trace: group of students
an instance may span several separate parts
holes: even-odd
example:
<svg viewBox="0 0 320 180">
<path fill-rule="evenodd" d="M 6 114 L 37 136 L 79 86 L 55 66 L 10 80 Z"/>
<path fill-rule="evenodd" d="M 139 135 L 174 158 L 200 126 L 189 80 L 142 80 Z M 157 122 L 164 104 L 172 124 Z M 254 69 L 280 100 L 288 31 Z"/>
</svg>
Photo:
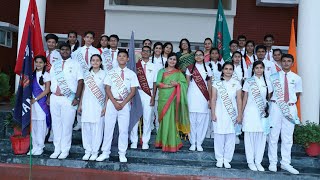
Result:
<svg viewBox="0 0 320 180">
<path fill-rule="evenodd" d="M 50 127 L 52 130 L 54 151 L 50 158 L 64 159 L 68 156 L 71 145 L 73 124 L 77 115 L 77 121 L 74 130 L 82 129 L 82 141 L 85 152 L 82 160 L 103 161 L 109 158 L 116 121 L 119 128 L 118 138 L 119 162 L 127 162 L 126 151 L 130 140 L 130 148 L 137 149 L 139 141 L 138 129 L 139 121 L 129 130 L 131 104 L 136 92 L 140 95 L 143 112 L 143 125 L 141 142 L 143 149 L 148 149 L 152 129 L 156 128 L 157 133 L 155 147 L 160 148 L 166 152 L 177 152 L 182 146 L 181 136 L 189 135 L 190 146 L 189 151 L 203 151 L 202 144 L 205 138 L 214 138 L 214 148 L 217 167 L 231 168 L 231 162 L 238 139 L 237 135 L 244 131 L 245 152 L 249 169 L 256 171 L 265 171 L 261 164 L 263 157 L 266 143 L 268 138 L 269 170 L 276 172 L 278 159 L 277 154 L 278 139 L 281 132 L 281 168 L 295 174 L 300 173 L 291 166 L 291 151 L 294 127 L 300 122 L 295 104 L 302 90 L 301 78 L 290 70 L 294 62 L 293 56 L 289 54 L 283 54 L 280 49 L 271 49 L 274 39 L 272 35 L 265 35 L 264 40 L 264 45 L 257 45 L 242 35 L 229 43 L 230 59 L 222 59 L 218 49 L 212 46 L 212 39 L 206 38 L 204 42 L 204 50 L 191 51 L 189 39 L 182 39 L 179 45 L 180 51 L 173 54 L 173 45 L 169 42 L 164 43 L 156 42 L 152 47 L 152 41 L 148 39 L 144 40 L 141 52 L 136 54 L 136 71 L 131 70 L 126 67 L 129 57 L 127 50 L 118 49 L 119 36 L 115 35 L 101 35 L 98 48 L 92 47 L 96 33 L 89 31 L 84 34 L 84 46 L 80 47 L 76 39 L 76 32 L 69 32 L 67 42 L 60 45 L 60 53 L 55 48 L 59 38 L 53 34 L 48 34 L 46 38 L 48 49 L 45 56 L 34 56 L 35 70 L 33 75 L 32 122 L 32 150 L 27 154 L 38 155 L 43 153 L 44 141 Z"/>
</svg>

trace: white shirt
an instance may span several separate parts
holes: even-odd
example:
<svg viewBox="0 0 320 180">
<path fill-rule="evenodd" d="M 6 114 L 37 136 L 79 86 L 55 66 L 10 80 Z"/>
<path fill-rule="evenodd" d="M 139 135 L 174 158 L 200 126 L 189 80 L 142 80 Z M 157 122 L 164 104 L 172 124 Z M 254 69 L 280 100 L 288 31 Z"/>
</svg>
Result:
<svg viewBox="0 0 320 180">
<path fill-rule="evenodd" d="M 220 66 L 222 67 L 224 63 L 224 62 L 222 59 L 221 61 L 217 61 L 216 63 L 213 61 L 207 62 L 206 65 L 209 66 L 210 70 L 211 69 L 213 77 L 212 76 L 212 80 L 220 80 L 222 71 L 219 71 L 218 68 L 218 64 L 222 65 Z M 211 67 L 210 69 L 210 65 L 211 63 Z"/>
<path fill-rule="evenodd" d="M 275 64 L 273 62 L 266 59 L 264 59 L 263 62 L 265 66 L 265 68 L 264 72 L 267 79 L 269 80 L 271 75 L 277 72 L 276 69 Z"/>
<path fill-rule="evenodd" d="M 288 86 L 289 94 L 289 99 L 288 103 L 296 103 L 297 99 L 296 93 L 298 93 L 302 92 L 302 81 L 301 77 L 291 71 L 287 73 Z M 282 88 L 284 94 L 284 83 L 285 73 L 284 71 L 280 71 L 279 74 L 279 78 Z M 278 100 L 274 92 L 273 95 L 271 98 L 271 100 Z M 276 91 L 275 88 L 274 91 Z"/>
<path fill-rule="evenodd" d="M 204 113 L 208 113 L 208 102 L 199 88 L 194 80 L 194 77 L 193 77 L 189 84 L 187 95 L 188 99 L 188 102 L 189 112 L 195 112 Z M 203 64 L 200 64 L 196 63 L 195 66 L 198 70 L 201 75 L 202 78 L 206 85 L 208 87 L 206 78 L 208 74 L 209 77 L 212 77 L 212 73 L 209 66 L 206 65 L 207 73 L 205 70 Z M 191 76 L 191 74 L 188 68 L 186 70 L 186 74 L 187 76 Z"/>
<path fill-rule="evenodd" d="M 146 72 L 145 76 L 146 74 L 147 81 L 150 89 L 153 89 L 153 83 L 156 82 L 156 77 L 158 72 L 157 72 L 154 64 L 150 61 L 150 60 L 146 63 L 143 61 L 141 61 L 142 67 L 144 70 L 144 64 L 146 64 L 146 68 L 145 72 Z M 140 83 L 139 86 L 140 88 Z"/>
<path fill-rule="evenodd" d="M 138 78 L 137 80 L 137 75 L 131 70 L 126 67 L 123 69 L 124 71 L 124 80 L 123 82 L 127 89 L 129 94 L 131 91 L 130 87 L 138 87 L 139 85 Z M 115 99 L 121 99 L 121 98 L 119 94 L 118 90 L 115 85 L 111 79 L 110 75 L 108 73 L 104 81 L 104 84 L 107 85 L 111 86 L 111 90 L 112 94 L 113 95 Z M 122 69 L 119 67 L 117 67 L 112 70 L 115 71 L 121 78 L 121 71 Z"/>
<path fill-rule="evenodd" d="M 62 58 L 60 54 L 60 52 L 55 49 L 56 50 L 51 51 L 50 56 L 50 64 L 53 64 L 55 61 L 63 59 Z M 46 56 L 48 59 L 49 54 L 49 50 L 46 50 Z"/>
<path fill-rule="evenodd" d="M 240 62 L 239 65 L 234 65 L 234 73 L 236 73 L 238 78 L 238 81 L 242 81 L 240 80 L 247 78 L 248 76 L 246 63 L 245 63 L 244 59 L 242 59 L 243 63 L 243 68 L 244 72 L 243 74 Z"/>
<path fill-rule="evenodd" d="M 33 120 L 46 120 L 46 115 L 40 106 L 38 102 L 34 102 L 36 103 L 32 104 L 32 116 L 31 116 Z M 44 83 L 48 82 L 50 81 L 50 77 L 49 73 L 45 72 L 42 76 L 42 71 L 37 71 L 36 74 L 36 78 L 39 85 L 42 90 L 45 90 L 45 84 L 44 85 L 40 85 L 39 82 L 40 77 L 43 76 L 43 81 Z M 32 92 L 32 97 L 35 98 L 34 94 Z"/>
<path fill-rule="evenodd" d="M 241 53 L 243 57 L 245 52 L 245 48 L 244 46 L 241 50 L 240 47 L 237 51 L 241 52 Z"/>
<path fill-rule="evenodd" d="M 111 57 L 112 61 L 112 64 L 113 68 L 119 67 L 119 65 L 117 59 L 118 54 L 119 50 L 120 49 L 113 50 L 110 48 Z M 113 56 L 112 58 L 112 53 L 114 50 Z"/>
<path fill-rule="evenodd" d="M 247 65 L 247 77 L 251 77 L 252 76 L 252 72 L 253 64 L 255 60 L 258 60 L 257 56 L 253 54 L 254 55 L 248 56 L 250 55 L 246 55 L 249 59 L 251 63 L 248 67 Z"/>
<path fill-rule="evenodd" d="M 76 93 L 78 82 L 78 80 L 84 79 L 83 78 L 82 68 L 81 68 L 79 63 L 75 60 L 70 58 L 65 61 L 63 70 L 64 76 L 65 79 L 69 88 L 72 92 Z M 52 93 L 55 93 L 58 85 L 55 74 L 54 69 L 54 63 L 50 71 L 51 85 L 51 87 L 50 88 Z"/>
<path fill-rule="evenodd" d="M 77 57 L 78 53 L 81 53 L 82 56 L 85 61 L 85 57 L 87 48 L 89 48 L 88 51 L 88 66 L 90 69 L 91 65 L 90 60 L 92 55 L 97 54 L 99 54 L 100 56 L 100 54 L 99 50 L 92 46 L 88 47 L 87 46 L 83 46 L 79 48 L 73 53 L 72 54 L 72 59 L 74 59 L 78 61 Z"/>
<path fill-rule="evenodd" d="M 154 66 L 155 64 L 155 68 L 157 72 L 161 69 L 165 67 L 165 64 L 167 60 L 167 58 L 166 58 L 161 55 L 158 57 L 154 56 L 153 61 Z M 150 62 L 152 62 L 152 57 L 150 57 Z"/>
<path fill-rule="evenodd" d="M 274 63 L 277 71 L 278 71 L 277 68 L 277 66 L 280 70 L 281 72 L 282 68 L 281 65 L 279 65 L 275 60 L 271 61 Z"/>
<path fill-rule="evenodd" d="M 257 106 L 251 91 L 251 87 L 247 81 L 246 80 L 243 86 L 243 91 L 248 92 L 248 97 L 244 112 L 243 119 L 243 131 L 248 132 L 263 132 L 263 127 L 261 121 L 260 111 Z M 272 86 L 270 81 L 268 80 L 265 82 L 262 76 L 259 78 L 256 76 L 254 76 L 255 81 L 260 91 L 260 93 L 265 103 L 267 103 L 266 95 L 267 93 L 267 87 L 268 89 L 268 93 L 272 93 Z"/>
<path fill-rule="evenodd" d="M 272 48 L 268 51 L 267 49 L 266 52 L 265 59 L 269 61 L 274 61 L 273 56 L 273 52 Z M 268 52 L 269 54 L 270 60 L 268 60 Z"/>
</svg>

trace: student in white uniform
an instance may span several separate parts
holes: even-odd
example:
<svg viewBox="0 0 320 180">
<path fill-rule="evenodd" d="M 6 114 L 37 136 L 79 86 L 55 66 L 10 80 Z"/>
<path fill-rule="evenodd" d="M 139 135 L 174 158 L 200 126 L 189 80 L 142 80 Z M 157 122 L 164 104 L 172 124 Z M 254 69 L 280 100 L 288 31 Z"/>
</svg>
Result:
<svg viewBox="0 0 320 180">
<path fill-rule="evenodd" d="M 210 68 L 212 72 L 212 81 L 221 79 L 222 67 L 224 63 L 222 58 L 220 61 L 220 56 L 218 48 L 211 48 L 210 53 L 210 61 L 206 63 Z M 214 134 L 213 121 L 211 121 L 211 110 L 209 110 L 209 122 L 207 131 L 206 136 L 206 138 L 214 138 Z"/>
<path fill-rule="evenodd" d="M 106 34 L 102 34 L 100 37 L 99 43 L 97 47 L 97 48 L 100 53 L 100 56 L 104 51 L 108 51 L 109 49 L 109 38 Z"/>
<path fill-rule="evenodd" d="M 46 50 L 47 66 L 46 71 L 49 72 L 50 72 L 51 67 L 54 62 L 61 59 L 61 55 L 60 54 L 56 49 L 56 48 L 58 41 L 58 37 L 54 34 L 48 34 L 45 36 L 47 47 L 48 49 Z"/>
<path fill-rule="evenodd" d="M 111 36 L 110 34 L 109 40 L 109 44 L 111 53 L 111 57 L 112 63 L 113 68 L 115 68 L 119 66 L 118 64 L 117 57 L 119 51 L 118 46 L 119 39 L 118 35 L 114 34 L 112 34 Z"/>
<path fill-rule="evenodd" d="M 51 125 L 51 121 L 49 107 L 46 103 L 47 95 L 50 91 L 50 77 L 46 70 L 46 63 L 47 61 L 45 56 L 39 55 L 34 58 L 34 63 L 36 68 L 33 74 L 32 81 L 33 86 L 32 91 L 31 107 L 32 109 L 32 127 L 31 131 L 32 137 L 32 150 L 28 152 L 27 156 L 31 154 L 34 155 L 41 155 L 45 146 L 44 144 L 46 135 Z"/>
<path fill-rule="evenodd" d="M 256 54 L 259 61 L 263 61 L 263 62 L 265 66 L 265 71 L 264 69 L 265 76 L 267 79 L 268 80 L 269 80 L 271 75 L 277 72 L 276 69 L 275 64 L 273 62 L 266 59 L 265 60 L 266 48 L 264 45 L 257 45 L 255 49 L 256 49 Z"/>
<path fill-rule="evenodd" d="M 263 157 L 265 149 L 266 141 L 266 137 L 270 130 L 270 126 L 268 120 L 269 112 L 268 100 L 270 99 L 272 88 L 270 81 L 265 79 L 264 72 L 264 65 L 262 61 L 254 61 L 253 66 L 252 77 L 248 78 L 245 82 L 243 88 L 244 93 L 243 100 L 243 125 L 242 129 L 244 132 L 244 136 L 245 152 L 248 165 L 249 168 L 254 171 L 265 171 L 261 164 Z"/>
<path fill-rule="evenodd" d="M 168 42 L 164 43 L 161 49 L 160 46 L 161 42 L 156 42 L 153 49 L 153 61 L 152 61 L 154 64 L 156 72 L 156 75 L 159 71 L 159 70 L 164 68 L 167 61 L 167 58 L 170 53 L 172 53 L 173 47 L 172 43 Z M 153 89 L 155 96 L 155 102 L 152 115 L 152 121 L 151 128 L 154 129 L 153 121 L 154 119 L 155 123 L 156 130 L 157 132 L 159 128 L 158 113 L 158 100 L 159 96 L 158 95 L 157 87 L 158 86 L 154 85 Z M 159 53 L 162 55 L 158 56 L 162 58 L 157 58 L 157 53 L 158 54 L 160 49 L 163 51 Z"/>
<path fill-rule="evenodd" d="M 72 127 L 77 107 L 80 101 L 80 98 L 83 86 L 83 75 L 82 70 L 79 63 L 75 60 L 70 58 L 71 52 L 70 45 L 64 43 L 60 45 L 60 52 L 62 57 L 62 61 L 56 61 L 52 66 L 50 75 L 51 81 L 51 89 L 50 87 L 52 93 L 50 97 L 50 109 L 52 120 L 52 127 L 54 135 L 53 143 L 55 147 L 54 152 L 49 158 L 54 158 L 65 159 L 69 155 L 69 151 L 71 147 L 72 131 Z"/>
<path fill-rule="evenodd" d="M 214 122 L 214 143 L 215 157 L 217 161 L 216 166 L 219 167 L 231 168 L 230 162 L 232 160 L 235 148 L 235 141 L 236 133 L 239 133 L 238 128 L 234 128 L 241 122 L 242 114 L 242 88 L 239 81 L 232 78 L 234 70 L 234 65 L 230 62 L 225 62 L 222 68 L 221 80 L 214 81 L 212 87 L 211 110 L 212 115 L 212 119 Z"/>
<path fill-rule="evenodd" d="M 252 75 L 252 67 L 254 62 L 257 61 L 257 57 L 254 53 L 255 44 L 254 41 L 250 40 L 249 39 L 246 43 L 245 48 L 246 50 L 244 56 L 243 55 L 247 69 L 247 77 L 251 77 Z"/>
<path fill-rule="evenodd" d="M 85 150 L 85 154 L 82 159 L 85 160 L 89 160 L 93 161 L 96 160 L 98 156 L 98 152 L 102 142 L 103 132 L 104 117 L 106 109 L 105 89 L 105 85 L 103 84 L 106 72 L 103 69 L 101 56 L 97 54 L 93 54 L 90 59 L 91 68 L 89 70 L 91 78 L 92 77 L 96 87 L 99 89 L 95 91 L 90 89 L 89 85 L 88 87 L 89 82 L 85 82 L 85 86 L 84 86 L 81 100 L 79 105 L 78 112 L 82 114 L 82 138 L 83 146 Z M 100 94 L 99 99 L 92 93 Z M 91 88 L 93 87 L 91 82 Z"/>
<path fill-rule="evenodd" d="M 237 39 L 239 43 L 238 51 L 241 52 L 242 55 L 244 56 L 246 49 L 245 47 L 247 38 L 245 38 L 247 37 L 243 35 L 239 35 Z"/>
<path fill-rule="evenodd" d="M 273 61 L 273 52 L 272 47 L 274 43 L 274 36 L 272 34 L 268 34 L 264 36 L 264 44 L 266 48 L 266 50 L 265 59 L 269 61 Z"/>
<path fill-rule="evenodd" d="M 79 62 L 79 58 L 78 55 L 81 55 L 82 57 L 86 62 L 89 67 L 91 67 L 90 60 L 91 56 L 95 54 L 100 54 L 100 52 L 94 47 L 92 45 L 94 41 L 95 35 L 95 33 L 91 31 L 88 31 L 84 33 L 84 40 L 85 44 L 72 54 L 72 58 Z M 72 129 L 76 131 L 81 129 L 81 114 L 77 113 L 77 123 L 74 127 L 74 128 Z"/>
<path fill-rule="evenodd" d="M 156 79 L 157 72 L 154 65 L 149 58 L 151 53 L 151 48 L 148 46 L 144 46 L 141 53 L 142 59 L 139 60 L 136 65 L 138 74 L 137 75 L 139 81 L 139 85 L 138 90 L 141 100 L 143 111 L 143 127 L 142 132 L 143 130 L 142 139 L 142 149 L 149 149 L 149 145 L 148 145 L 151 135 L 151 129 L 152 117 L 154 102 L 153 86 L 154 82 Z M 135 126 L 133 128 L 131 132 L 130 138 L 131 142 L 132 143 L 130 147 L 134 149 L 138 148 L 137 147 L 138 141 L 138 128 L 139 122 L 137 122 Z M 141 67 L 142 69 L 138 69 L 138 67 Z"/>
<path fill-rule="evenodd" d="M 108 159 L 111 152 L 111 144 L 113 137 L 113 133 L 116 121 L 118 121 L 119 131 L 118 148 L 119 152 L 119 158 L 120 162 L 127 162 L 126 152 L 128 145 L 128 132 L 130 116 L 130 101 L 135 94 L 136 89 L 139 85 L 138 79 L 136 74 L 125 66 L 128 61 L 128 52 L 125 50 L 120 50 L 117 59 L 119 63 L 118 67 L 112 69 L 107 75 L 104 82 L 106 86 L 106 93 L 109 99 L 107 102 L 106 110 L 104 134 L 103 142 L 101 150 L 104 152 L 95 160 L 98 161 L 103 161 L 106 159 Z"/>
<path fill-rule="evenodd" d="M 191 146 L 190 146 L 189 150 L 194 151 L 197 149 L 197 151 L 203 151 L 202 144 L 206 134 L 208 126 L 209 116 L 208 118 L 209 112 L 209 108 L 210 106 L 212 73 L 209 66 L 205 65 L 204 58 L 204 52 L 198 49 L 195 53 L 195 63 L 187 67 L 186 74 L 187 81 L 189 85 L 187 94 L 188 100 L 189 113 L 190 121 L 190 142 Z M 202 87 L 201 91 L 199 87 Z"/>
<path fill-rule="evenodd" d="M 243 57 L 242 59 L 242 55 L 239 51 L 235 51 L 237 52 L 234 52 L 231 58 L 234 65 L 234 71 L 233 78 L 239 81 L 242 86 L 244 82 L 244 81 L 247 77 L 248 73 L 247 72 L 246 62 L 245 64 Z"/>
<path fill-rule="evenodd" d="M 281 59 L 282 71 L 272 75 L 271 81 L 273 88 L 273 94 L 271 98 L 270 116 L 271 120 L 271 124 L 272 128 L 269 136 L 268 147 L 269 166 L 269 170 L 275 172 L 277 171 L 277 161 L 278 163 L 277 151 L 279 136 L 281 133 L 281 156 L 282 158 L 280 162 L 281 168 L 293 174 L 300 174 L 297 170 L 291 166 L 291 150 L 293 142 L 293 134 L 295 125 L 300 123 L 297 113 L 296 103 L 300 94 L 302 91 L 302 81 L 301 77 L 291 71 L 294 61 L 294 57 L 290 54 L 284 54 Z"/>
<path fill-rule="evenodd" d="M 273 52 L 273 57 L 274 61 L 273 61 L 275 65 L 277 73 L 278 72 L 282 70 L 281 63 L 281 57 L 283 53 L 282 53 L 281 49 L 274 49 Z"/>
<path fill-rule="evenodd" d="M 69 31 L 71 32 L 68 32 L 68 40 L 65 42 L 70 45 L 71 49 L 71 51 L 72 53 L 78 49 L 80 45 L 79 41 L 77 39 L 77 32 L 73 31 Z"/>
<path fill-rule="evenodd" d="M 232 159 L 235 147 L 235 142 L 236 132 L 235 127 L 239 123 L 241 123 L 242 113 L 241 109 L 242 101 L 242 94 L 240 82 L 232 78 L 232 75 L 234 70 L 234 66 L 232 62 L 227 62 L 223 64 L 222 69 L 221 80 L 214 81 L 212 86 L 211 111 L 212 120 L 214 121 L 214 148 L 215 156 L 217 160 L 216 166 L 219 167 L 231 168 L 230 163 Z"/>
<path fill-rule="evenodd" d="M 144 39 L 142 42 L 142 47 L 146 46 L 150 46 L 148 47 L 152 48 L 152 41 L 149 39 Z M 140 60 L 142 58 L 141 53 L 140 51 L 136 51 L 135 54 L 135 62 L 139 62 L 137 61 Z"/>
</svg>

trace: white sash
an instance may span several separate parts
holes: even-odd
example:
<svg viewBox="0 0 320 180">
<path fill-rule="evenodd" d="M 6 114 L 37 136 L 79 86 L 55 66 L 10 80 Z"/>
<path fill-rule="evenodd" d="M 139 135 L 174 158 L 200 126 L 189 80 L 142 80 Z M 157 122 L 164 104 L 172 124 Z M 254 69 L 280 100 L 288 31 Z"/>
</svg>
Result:
<svg viewBox="0 0 320 180">
<path fill-rule="evenodd" d="M 108 74 L 110 76 L 111 80 L 116 87 L 118 91 L 119 94 L 123 100 L 129 95 L 129 92 L 124 83 L 122 79 L 115 70 L 111 70 Z"/>
<path fill-rule="evenodd" d="M 109 71 L 113 68 L 112 63 L 112 59 L 111 54 L 109 49 L 108 49 L 104 51 L 103 51 L 101 55 L 102 55 L 103 64 L 106 68 L 107 71 Z"/>
<path fill-rule="evenodd" d="M 276 102 L 281 110 L 282 113 L 288 121 L 289 120 L 291 123 L 296 124 L 300 124 L 300 122 L 299 118 L 297 114 L 296 115 L 292 115 L 290 114 L 290 110 L 289 106 L 284 100 L 284 94 L 283 89 L 281 83 L 279 79 L 279 73 L 275 73 L 270 76 L 270 80 L 271 80 L 274 91 L 274 93 L 276 97 Z"/>
<path fill-rule="evenodd" d="M 240 82 L 241 82 L 241 80 L 238 76 L 236 72 L 234 70 L 232 77 L 232 79 L 234 79 Z"/>
<path fill-rule="evenodd" d="M 94 96 L 101 106 L 102 107 L 104 107 L 105 100 L 105 96 L 104 95 L 99 88 L 94 80 L 94 78 L 92 74 L 90 73 L 89 68 L 83 57 L 81 53 L 78 53 L 77 55 L 77 59 L 80 64 L 83 71 L 84 79 L 84 80 L 86 87 L 90 89 L 90 91 Z"/>
<path fill-rule="evenodd" d="M 259 110 L 262 123 L 264 132 L 266 135 L 270 133 L 270 126 L 269 119 L 265 117 L 266 115 L 265 111 L 266 105 L 267 102 L 265 102 L 262 96 L 259 88 L 256 82 L 254 77 L 250 77 L 252 78 L 248 78 L 247 81 L 250 87 L 250 90 L 256 105 L 257 105 L 258 109 Z M 266 88 L 268 88 L 267 86 Z"/>
<path fill-rule="evenodd" d="M 68 98 L 71 102 L 73 101 L 75 97 L 75 93 L 70 90 L 72 89 L 69 88 L 66 80 L 64 74 L 62 67 L 62 60 L 60 61 L 55 61 L 54 66 L 55 78 L 56 76 L 57 83 L 60 89 L 62 94 Z M 72 106 L 76 109 L 77 109 L 77 106 Z"/>
<path fill-rule="evenodd" d="M 237 125 L 236 121 L 237 115 L 237 113 L 235 109 L 231 99 L 230 98 L 226 88 L 223 82 L 224 81 L 219 80 L 215 82 L 217 89 L 219 95 L 223 103 L 224 107 L 225 107 L 230 118 L 235 125 Z M 238 132 L 239 130 L 241 131 L 241 128 L 235 128 L 236 134 L 240 134 L 242 132 Z"/>
</svg>

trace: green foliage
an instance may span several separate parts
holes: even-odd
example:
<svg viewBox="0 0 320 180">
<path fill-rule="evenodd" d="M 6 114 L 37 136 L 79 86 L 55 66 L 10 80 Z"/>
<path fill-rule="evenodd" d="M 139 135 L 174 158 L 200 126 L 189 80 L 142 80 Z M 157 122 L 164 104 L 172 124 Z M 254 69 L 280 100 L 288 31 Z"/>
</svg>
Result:
<svg viewBox="0 0 320 180">
<path fill-rule="evenodd" d="M 9 83 L 10 79 L 8 75 L 4 73 L 0 73 L 0 97 L 7 96 L 9 93 L 10 88 L 10 84 Z"/>
<path fill-rule="evenodd" d="M 304 125 L 298 126 L 295 128 L 294 135 L 294 142 L 297 144 L 303 145 L 304 147 L 308 147 L 310 143 L 320 143 L 320 125 L 313 123 L 308 122 Z"/>
<path fill-rule="evenodd" d="M 4 125 L 5 127 L 14 128 L 21 128 L 21 125 L 14 121 L 13 114 L 12 112 L 11 112 L 7 114 L 4 120 L 3 119 Z"/>
</svg>

